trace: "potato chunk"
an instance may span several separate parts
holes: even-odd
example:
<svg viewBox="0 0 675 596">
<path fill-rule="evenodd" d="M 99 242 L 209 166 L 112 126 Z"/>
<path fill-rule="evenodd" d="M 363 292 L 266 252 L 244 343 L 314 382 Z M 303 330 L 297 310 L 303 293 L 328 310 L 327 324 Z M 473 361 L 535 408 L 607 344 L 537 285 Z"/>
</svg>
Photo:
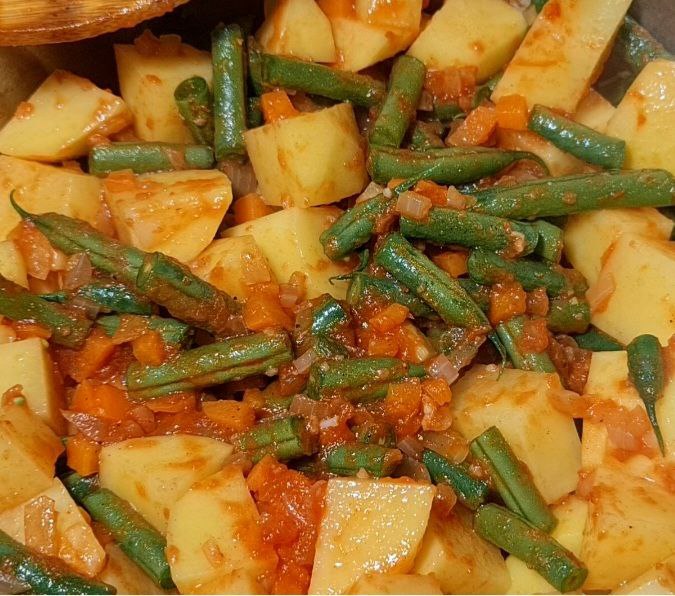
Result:
<svg viewBox="0 0 675 596">
<path fill-rule="evenodd" d="M 496 594 L 503 593 L 508 589 L 509 581 L 507 570 L 499 549 L 479 537 L 472 528 L 472 517 L 471 512 L 457 505 L 446 519 L 432 512 L 431 517 L 413 568 L 414 572 L 422 574 L 430 574 L 438 579 L 444 593 L 459 594 Z"/>
<path fill-rule="evenodd" d="M 612 592 L 614 594 L 675 594 L 675 554 L 667 559 L 659 563 L 638 577 L 624 585 L 619 589 Z"/>
<path fill-rule="evenodd" d="M 387 574 L 373 573 L 361 577 L 350 590 L 349 594 L 361 594 L 365 595 L 372 594 L 391 595 L 395 594 L 406 595 L 412 594 L 423 595 L 438 595 L 443 594 L 440 588 L 438 580 L 433 575 L 399 574 Z"/>
<path fill-rule="evenodd" d="M 0 153 L 17 157 L 48 162 L 56 162 L 83 156 L 88 152 L 88 141 L 94 135 L 106 136 L 119 131 L 131 123 L 131 113 L 122 99 L 97 87 L 88 80 L 64 71 L 54 71 L 26 102 L 21 103 L 13 117 L 0 131 Z"/>
<path fill-rule="evenodd" d="M 454 426 L 470 441 L 492 425 L 498 426 L 517 456 L 529 467 L 536 485 L 548 503 L 554 502 L 574 490 L 577 484 L 577 475 L 580 468 L 580 443 L 572 418 L 561 413 L 553 407 L 550 398 L 563 390 L 557 375 L 506 369 L 500 373 L 497 367 L 479 365 L 472 368 L 453 388 L 453 399 L 452 403 L 455 420 Z"/>
<path fill-rule="evenodd" d="M 423 62 L 430 69 L 443 69 L 453 67 L 476 66 L 479 81 L 485 80 L 500 70 L 510 60 L 524 36 L 527 28 L 525 20 L 521 12 L 501 0 L 447 0 L 439 10 L 434 13 L 430 21 L 409 49 L 409 53 Z"/>
<path fill-rule="evenodd" d="M 228 466 L 222 470 L 196 483 L 172 506 L 167 531 L 167 554 L 173 579 L 182 594 L 227 594 L 262 593 L 262 587 L 258 578 L 273 571 L 278 560 L 271 547 L 262 542 L 262 535 L 258 522 L 259 515 L 240 468 L 233 466 Z"/>
<path fill-rule="evenodd" d="M 589 93 L 580 101 L 574 114 L 573 119 L 577 122 L 582 124 L 602 133 L 606 131 L 608 123 L 617 109 L 612 104 L 592 88 Z"/>
<path fill-rule="evenodd" d="M 365 157 L 361 139 L 351 105 L 344 103 L 330 108 L 308 113 L 249 130 L 245 134 L 246 146 L 265 202 L 272 205 L 307 207 L 328 204 L 360 192 L 368 181 L 365 165 Z"/>
<path fill-rule="evenodd" d="M 11 240 L 0 241 L 0 274 L 7 279 L 28 289 L 27 272 L 23 257 L 15 242 Z"/>
<path fill-rule="evenodd" d="M 492 95 L 493 101 L 507 95 L 518 94 L 525 97 L 530 107 L 540 104 L 573 114 L 601 68 L 609 46 L 632 0 L 549 0 L 540 12 L 501 78 Z"/>
<path fill-rule="evenodd" d="M 675 62 L 667 60 L 659 60 L 647 64 L 635 80 L 621 101 L 607 127 L 607 133 L 626 140 L 626 160 L 624 167 L 628 169 L 651 168 L 663 168 L 675 174 L 675 139 L 672 133 L 675 127 Z"/>
<path fill-rule="evenodd" d="M 7 239 L 9 232 L 20 222 L 20 218 L 9 202 L 10 193 L 15 190 L 15 201 L 28 211 L 34 213 L 54 212 L 84 220 L 96 227 L 103 204 L 101 199 L 102 189 L 100 179 L 68 168 L 57 167 L 0 155 L 0 240 Z"/>
<path fill-rule="evenodd" d="M 157 40 L 145 33 L 141 40 L 137 40 L 136 45 L 114 45 L 121 93 L 133 114 L 135 134 L 142 140 L 181 143 L 193 142 L 191 134 L 183 122 L 177 109 L 173 96 L 175 89 L 183 80 L 195 76 L 203 77 L 210 85 L 212 78 L 211 56 L 186 44 L 176 43 L 175 36 L 167 36 Z"/>
<path fill-rule="evenodd" d="M 188 171 L 156 173 L 133 176 L 126 173 L 110 176 L 104 182 L 105 198 L 110 208 L 116 230 L 121 241 L 149 252 L 159 251 L 184 262 L 194 259 L 213 239 L 232 200 L 232 191 L 230 182 L 226 175 L 218 171 Z"/>
<path fill-rule="evenodd" d="M 214 473 L 224 465 L 233 450 L 231 445 L 205 437 L 178 434 L 167 436 L 147 437 L 128 440 L 105 446 L 101 450 L 99 475 L 101 484 L 132 504 L 141 514 L 161 532 L 165 532 L 171 507 L 194 483 Z"/>
<path fill-rule="evenodd" d="M 318 534 L 314 564 L 309 590 L 309 594 L 345 594 L 363 574 L 376 572 L 381 573 L 405 573 L 411 569 L 425 531 L 435 490 L 432 485 L 424 485 L 391 480 L 334 479 L 328 481 L 324 513 Z"/>
<path fill-rule="evenodd" d="M 337 298 L 344 299 L 348 282 L 335 280 L 332 284 L 330 278 L 348 273 L 352 268 L 344 263 L 334 263 L 327 258 L 319 241 L 319 235 L 342 213 L 335 207 L 321 207 L 306 209 L 292 207 L 236 226 L 225 231 L 224 236 L 228 238 L 244 236 L 252 236 L 269 263 L 273 273 L 279 282 L 287 282 L 293 272 L 299 271 L 307 274 L 307 298 L 314 298 L 327 292 Z"/>
<path fill-rule="evenodd" d="M 606 259 L 596 284 L 590 288 L 589 293 L 598 293 L 597 285 L 609 295 L 593 308 L 591 323 L 626 345 L 638 335 L 648 333 L 657 336 L 664 346 L 675 331 L 675 243 L 656 240 L 632 234 L 623 234 L 607 252 Z"/>
<path fill-rule="evenodd" d="M 105 566 L 98 576 L 98 579 L 113 586 L 117 589 L 117 594 L 131 594 L 158 595 L 170 593 L 157 586 L 144 571 L 128 558 L 120 548 L 114 543 L 106 544 L 105 551 L 107 558 Z"/>
</svg>

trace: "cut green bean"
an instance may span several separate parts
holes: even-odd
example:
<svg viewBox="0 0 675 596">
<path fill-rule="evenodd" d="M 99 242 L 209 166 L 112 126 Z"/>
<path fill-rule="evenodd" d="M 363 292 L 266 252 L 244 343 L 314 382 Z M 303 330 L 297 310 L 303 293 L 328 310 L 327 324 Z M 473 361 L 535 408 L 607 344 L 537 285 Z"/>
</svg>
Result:
<svg viewBox="0 0 675 596">
<path fill-rule="evenodd" d="M 396 434 L 393 427 L 387 423 L 380 420 L 373 419 L 367 420 L 351 428 L 357 441 L 362 444 L 377 445 L 393 449 L 396 445 Z"/>
<path fill-rule="evenodd" d="M 130 170 L 138 174 L 161 171 L 168 171 L 192 169 L 209 169 L 213 167 L 214 161 L 213 149 L 206 145 L 184 145 L 172 143 L 148 142 L 116 142 L 94 146 L 89 153 L 89 173 L 98 176 L 106 176 L 112 172 L 123 170 Z"/>
<path fill-rule="evenodd" d="M 567 334 L 572 333 L 585 333 L 590 323 L 591 316 L 590 307 L 587 301 L 576 297 L 563 299 L 557 298 L 550 301 L 549 310 L 547 317 L 547 324 L 550 330 L 555 333 Z"/>
<path fill-rule="evenodd" d="M 83 344 L 93 323 L 79 312 L 65 308 L 57 304 L 50 303 L 31 293 L 22 287 L 0 275 L 0 314 L 14 321 L 24 321 L 36 323 L 50 331 L 52 341 L 69 348 L 77 348 Z"/>
<path fill-rule="evenodd" d="M 134 363 L 127 369 L 126 384 L 131 398 L 137 400 L 146 400 L 175 392 L 192 390 L 221 384 L 259 374 L 268 374 L 276 370 L 280 365 L 291 361 L 293 357 L 289 338 L 285 332 L 279 331 L 270 334 L 262 333 L 237 337 L 219 343 L 209 344 L 180 353 L 176 358 L 159 366 L 144 366 L 139 363 Z"/>
<path fill-rule="evenodd" d="M 245 44 L 241 27 L 236 24 L 217 27 L 212 34 L 213 85 L 214 144 L 216 160 L 221 160 L 244 157 L 246 153 L 244 138 L 247 117 L 245 65 Z"/>
<path fill-rule="evenodd" d="M 465 112 L 457 103 L 451 102 L 438 102 L 434 101 L 432 114 L 434 118 L 443 123 L 450 123 L 458 118 L 465 116 Z"/>
<path fill-rule="evenodd" d="M 280 461 L 286 461 L 313 454 L 312 437 L 306 428 L 304 420 L 298 416 L 288 417 L 261 422 L 251 429 L 240 435 L 234 440 L 238 449 L 248 453 L 255 464 L 267 455 L 272 455 Z"/>
<path fill-rule="evenodd" d="M 351 319 L 350 315 L 347 311 L 336 299 L 329 295 L 324 295 L 319 305 L 313 310 L 312 315 L 311 331 L 312 335 L 318 336 L 331 333 L 341 326 L 348 324 Z"/>
<path fill-rule="evenodd" d="M 527 520 L 539 529 L 549 533 L 555 528 L 557 521 L 551 512 L 543 497 L 533 482 L 532 476 L 526 465 L 516 457 L 506 440 L 497 427 L 492 426 L 472 441 L 470 447 L 472 454 L 488 467 L 494 485 L 507 507 Z"/>
<path fill-rule="evenodd" d="M 383 477 L 390 476 L 403 458 L 399 450 L 372 444 L 343 444 L 329 450 L 325 457 L 325 462 L 328 472 L 341 476 L 355 476 L 360 470 L 364 470 L 374 477 Z"/>
<path fill-rule="evenodd" d="M 541 105 L 535 105 L 531 113 L 528 125 L 529 129 L 547 140 L 560 149 L 586 162 L 609 169 L 621 169 L 625 160 L 625 141 L 602 134 L 582 124 L 576 122 Z"/>
<path fill-rule="evenodd" d="M 425 151 L 434 148 L 441 148 L 445 146 L 441 136 L 444 130 L 444 126 L 438 123 L 430 122 L 417 121 L 413 127 L 409 144 L 407 149 L 418 151 Z"/>
<path fill-rule="evenodd" d="M 486 501 L 489 491 L 487 483 L 474 477 L 469 473 L 466 465 L 455 464 L 433 451 L 428 449 L 423 452 L 422 460 L 435 484 L 443 482 L 450 486 L 456 494 L 459 501 L 468 508 L 475 510 Z"/>
<path fill-rule="evenodd" d="M 392 68 L 387 93 L 369 136 L 369 142 L 373 145 L 396 147 L 400 146 L 407 131 L 414 119 L 421 95 L 426 69 L 423 63 L 414 57 L 407 55 L 402 55 L 396 59 Z"/>
<path fill-rule="evenodd" d="M 445 327 L 433 326 L 427 330 L 427 336 L 435 350 L 445 355 L 448 359 L 453 369 L 458 371 L 472 363 L 485 340 L 485 336 L 476 336 L 468 330 L 460 327 Z"/>
<path fill-rule="evenodd" d="M 59 558 L 43 555 L 23 545 L 0 529 L 0 571 L 7 579 L 24 586 L 34 594 L 116 594 L 116 589 L 109 584 L 77 574 Z"/>
<path fill-rule="evenodd" d="M 535 248 L 534 253 L 547 261 L 554 263 L 559 263 L 561 259 L 564 244 L 563 237 L 564 233 L 562 228 L 555 225 L 544 220 L 537 220 L 532 223 L 539 235 L 539 239 Z"/>
<path fill-rule="evenodd" d="M 477 332 L 488 332 L 491 327 L 485 315 L 457 281 L 449 276 L 439 268 L 421 252 L 413 247 L 400 233 L 389 234 L 375 254 L 375 262 L 384 268 L 398 281 L 435 310 L 444 321 L 450 325 L 472 328 Z"/>
<path fill-rule="evenodd" d="M 578 590 L 583 584 L 589 572 L 575 555 L 566 549 L 550 536 L 518 515 L 500 506 L 493 504 L 488 504 L 480 507 L 475 515 L 474 530 L 484 539 L 519 559 L 538 573 L 557 590 L 564 593 Z"/>
<path fill-rule="evenodd" d="M 625 349 L 622 344 L 610 336 L 595 328 L 592 328 L 584 334 L 575 336 L 574 339 L 580 348 L 595 352 L 616 351 L 622 351 Z"/>
<path fill-rule="evenodd" d="M 374 401 L 386 396 L 390 383 L 396 382 L 409 377 L 422 377 L 426 375 L 423 365 L 408 364 L 396 358 L 380 357 L 366 357 L 315 363 L 310 367 L 307 394 L 310 398 L 318 400 L 325 396 L 337 394 L 351 401 L 361 402 Z"/>
<path fill-rule="evenodd" d="M 471 208 L 475 211 L 512 219 L 530 219 L 570 215 L 592 210 L 622 208 L 655 207 L 666 207 L 675 204 L 675 180 L 672 175 L 664 170 L 635 170 L 620 172 L 609 172 L 569 176 L 532 181 L 514 186 L 495 187 L 478 191 L 473 194 L 476 204 Z"/>
<path fill-rule="evenodd" d="M 626 62 L 631 68 L 634 74 L 638 74 L 648 63 L 659 59 L 670 60 L 674 59 L 673 55 L 642 26 L 631 17 L 627 15 L 622 26 L 619 30 L 616 43 L 620 53 Z"/>
<path fill-rule="evenodd" d="M 516 316 L 509 320 L 501 323 L 496 327 L 496 331 L 514 367 L 522 370 L 545 373 L 553 373 L 557 372 L 555 366 L 546 352 L 526 352 L 522 349 L 521 345 L 527 319 L 525 316 Z"/>
<path fill-rule="evenodd" d="M 142 320 L 147 326 L 148 330 L 158 332 L 164 343 L 173 346 L 182 347 L 188 344 L 191 339 L 193 334 L 190 326 L 180 321 L 174 319 L 155 316 L 144 317 L 136 315 L 129 315 L 125 318 L 137 318 Z M 125 317 L 118 315 L 108 315 L 97 319 L 96 324 L 103 329 L 106 334 L 111 337 L 118 331 Z"/>
<path fill-rule="evenodd" d="M 62 304 L 67 303 L 74 298 L 85 300 L 92 303 L 107 312 L 112 312 L 123 314 L 150 315 L 152 311 L 152 304 L 129 289 L 126 285 L 110 281 L 111 282 L 93 282 L 70 292 L 63 291 L 39 295 L 44 300 Z"/>
<path fill-rule="evenodd" d="M 657 337 L 647 334 L 643 334 L 634 339 L 626 346 L 629 377 L 639 394 L 643 402 L 662 454 L 665 455 L 665 446 L 663 436 L 656 415 L 656 402 L 662 398 L 666 379 L 661 346 Z"/>
<path fill-rule="evenodd" d="M 168 561 L 165 552 L 167 543 L 165 538 L 127 502 L 108 489 L 96 487 L 94 483 L 74 473 L 63 478 L 64 484 L 71 494 L 87 511 L 94 521 L 100 524 L 113 538 L 123 552 L 137 565 L 159 586 L 166 589 L 175 587 L 172 580 Z"/>
<path fill-rule="evenodd" d="M 249 97 L 247 105 L 247 122 L 249 128 L 254 128 L 262 126 L 264 123 L 264 119 L 261 104 L 261 99 L 258 97 Z"/>
<path fill-rule="evenodd" d="M 504 73 L 500 72 L 492 76 L 488 81 L 486 81 L 477 87 L 472 103 L 472 109 L 474 109 L 483 103 L 483 101 L 489 100 L 493 92 Z"/>
<path fill-rule="evenodd" d="M 183 120 L 190 131 L 195 142 L 204 145 L 212 145 L 214 133 L 213 129 L 212 96 L 207 82 L 203 77 L 195 76 L 182 81 L 175 89 L 174 98 L 179 112 Z"/>
</svg>

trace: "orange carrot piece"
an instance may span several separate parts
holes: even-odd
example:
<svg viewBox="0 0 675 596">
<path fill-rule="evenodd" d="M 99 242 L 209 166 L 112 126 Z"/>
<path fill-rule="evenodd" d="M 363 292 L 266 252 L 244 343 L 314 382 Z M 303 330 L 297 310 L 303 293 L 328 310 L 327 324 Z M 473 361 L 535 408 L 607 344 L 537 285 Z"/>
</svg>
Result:
<svg viewBox="0 0 675 596">
<path fill-rule="evenodd" d="M 424 196 L 430 199 L 433 205 L 442 206 L 447 206 L 447 197 L 448 189 L 445 187 L 431 181 L 422 180 L 415 185 L 414 190 L 415 192 Z"/>
<path fill-rule="evenodd" d="M 83 346 L 76 355 L 76 361 L 75 365 L 70 373 L 74 380 L 80 382 L 91 377 L 109 361 L 115 351 L 116 347 L 111 338 L 107 336 L 103 330 L 99 328 L 95 328 L 88 337 Z"/>
<path fill-rule="evenodd" d="M 90 380 L 86 380 L 78 385 L 71 399 L 70 408 L 75 411 L 89 414 L 110 420 L 118 421 L 124 418 L 131 407 L 126 392 L 111 385 L 104 384 Z"/>
<path fill-rule="evenodd" d="M 255 423 L 255 412 L 252 406 L 248 403 L 232 400 L 220 400 L 216 401 L 202 402 L 202 409 L 208 418 L 220 426 L 234 433 L 249 430 Z"/>
<path fill-rule="evenodd" d="M 378 332 L 383 333 L 394 330 L 394 329 L 402 324 L 407 318 L 409 314 L 409 309 L 401 304 L 393 303 L 369 319 L 369 324 Z"/>
<path fill-rule="evenodd" d="M 255 193 L 250 193 L 241 197 L 234 202 L 233 208 L 235 224 L 241 224 L 270 214 L 274 212 L 272 208 L 264 203 L 262 197 Z"/>
<path fill-rule="evenodd" d="M 527 103 L 524 97 L 520 95 L 515 94 L 500 97 L 496 103 L 496 112 L 498 127 L 503 128 L 517 130 L 527 130 L 529 116 Z"/>
<path fill-rule="evenodd" d="M 161 336 L 157 331 L 148 331 L 132 341 L 132 348 L 134 356 L 142 365 L 157 366 L 161 364 L 166 360 L 167 354 L 166 348 Z"/>
<path fill-rule="evenodd" d="M 508 282 L 494 285 L 491 290 L 490 297 L 490 303 L 488 317 L 491 323 L 495 325 L 508 320 L 515 316 L 520 315 L 525 313 L 527 309 L 527 294 L 519 283 L 515 282 Z"/>
<path fill-rule="evenodd" d="M 69 437 L 66 446 L 67 463 L 69 467 L 82 476 L 88 476 L 97 473 L 99 468 L 99 461 L 100 445 L 90 440 L 82 434 L 78 432 L 76 435 Z"/>
<path fill-rule="evenodd" d="M 287 93 L 284 90 L 278 89 L 270 92 L 263 93 L 261 97 L 261 109 L 266 123 L 272 123 L 297 116 L 299 113 L 291 102 Z"/>
<path fill-rule="evenodd" d="M 475 146 L 482 145 L 488 142 L 497 125 L 497 117 L 495 108 L 485 106 L 479 106 L 468 114 L 465 120 L 459 125 L 457 129 L 448 136 L 449 143 L 455 146 Z"/>
<path fill-rule="evenodd" d="M 290 331 L 293 329 L 293 322 L 291 318 L 283 309 L 279 300 L 278 289 L 278 285 L 274 284 L 258 284 L 250 287 L 248 299 L 246 300 L 243 311 L 243 318 L 245 326 L 250 330 L 259 331 L 269 328 L 281 327 Z"/>
<path fill-rule="evenodd" d="M 460 277 L 468 272 L 467 262 L 468 260 L 468 253 L 456 251 L 447 251 L 434 256 L 432 259 L 435 264 L 454 278 Z"/>
</svg>

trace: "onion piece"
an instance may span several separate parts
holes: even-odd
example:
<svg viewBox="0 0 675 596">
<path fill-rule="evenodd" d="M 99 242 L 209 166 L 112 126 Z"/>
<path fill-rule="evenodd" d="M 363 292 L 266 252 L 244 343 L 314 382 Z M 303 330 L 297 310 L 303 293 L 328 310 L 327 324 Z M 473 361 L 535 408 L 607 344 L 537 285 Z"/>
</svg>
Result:
<svg viewBox="0 0 675 596">
<path fill-rule="evenodd" d="M 68 258 L 65 269 L 66 272 L 63 281 L 63 287 L 67 290 L 78 288 L 87 284 L 91 281 L 92 275 L 92 267 L 88 256 L 84 253 L 77 253 Z"/>
<path fill-rule="evenodd" d="M 234 197 L 240 197 L 250 193 L 254 193 L 257 188 L 257 181 L 251 163 L 239 163 L 229 160 L 225 160 L 219 163 L 219 169 L 227 175 L 231 182 Z"/>
<path fill-rule="evenodd" d="M 53 556 L 57 556 L 56 513 L 54 500 L 44 495 L 42 495 L 33 499 L 24 506 L 24 541 L 26 546 L 35 550 L 44 555 Z"/>
<path fill-rule="evenodd" d="M 300 416 L 308 420 L 317 414 L 320 403 L 319 402 L 308 397 L 303 394 L 296 394 L 293 398 L 289 407 L 289 414 Z"/>
<path fill-rule="evenodd" d="M 467 197 L 461 193 L 453 186 L 449 186 L 447 191 L 446 198 L 446 207 L 457 210 L 465 210 L 467 207 Z"/>
<path fill-rule="evenodd" d="M 397 448 L 407 456 L 416 459 L 421 459 L 425 447 L 422 442 L 413 436 L 408 436 L 397 442 Z"/>
<path fill-rule="evenodd" d="M 421 443 L 424 448 L 432 450 L 454 463 L 460 463 L 465 460 L 469 452 L 468 442 L 456 431 L 449 429 L 443 432 L 429 431 L 424 431 L 422 435 L 422 439 Z"/>
<path fill-rule="evenodd" d="M 96 442 L 103 442 L 107 441 L 110 434 L 111 424 L 107 421 L 95 416 L 89 414 L 67 410 L 61 410 L 61 415 L 79 431 L 88 438 Z"/>
<path fill-rule="evenodd" d="M 270 282 L 272 278 L 270 269 L 263 255 L 258 249 L 254 251 L 248 251 L 241 254 L 241 262 L 243 275 L 245 284 L 252 285 Z"/>
<path fill-rule="evenodd" d="M 431 477 L 425 465 L 421 462 L 414 458 L 404 454 L 401 462 L 397 467 L 395 473 L 395 477 L 407 477 L 421 483 L 431 483 Z"/>
<path fill-rule="evenodd" d="M 431 199 L 418 193 L 411 191 L 407 191 L 400 194 L 396 202 L 395 209 L 401 216 L 416 220 L 422 220 L 426 218 L 432 206 Z"/>
<path fill-rule="evenodd" d="M 309 349 L 302 355 L 293 361 L 293 365 L 298 374 L 303 374 L 308 371 L 311 366 L 317 359 L 317 355 L 314 349 Z"/>
<path fill-rule="evenodd" d="M 601 272 L 596 282 L 587 290 L 586 295 L 592 313 L 601 312 L 606 306 L 616 288 L 615 278 L 611 272 Z"/>
<path fill-rule="evenodd" d="M 128 414 L 142 429 L 146 433 L 152 432 L 155 429 L 156 425 L 155 417 L 153 411 L 144 405 L 138 405 L 131 409 Z"/>
<path fill-rule="evenodd" d="M 354 203 L 357 204 L 364 202 L 382 193 L 384 189 L 384 187 L 374 182 L 370 182 L 368 185 L 358 197 Z"/>
<path fill-rule="evenodd" d="M 445 380 L 450 386 L 459 377 L 459 371 L 444 354 L 440 354 L 432 359 L 427 366 L 429 375 L 434 378 L 439 378 Z"/>
</svg>

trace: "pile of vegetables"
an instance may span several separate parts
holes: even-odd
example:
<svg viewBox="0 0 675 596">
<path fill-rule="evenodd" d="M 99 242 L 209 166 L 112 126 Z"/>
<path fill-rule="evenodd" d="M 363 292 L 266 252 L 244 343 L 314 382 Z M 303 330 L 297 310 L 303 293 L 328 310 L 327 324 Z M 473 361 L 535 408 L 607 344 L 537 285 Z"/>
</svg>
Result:
<svg viewBox="0 0 675 596">
<path fill-rule="evenodd" d="M 630 0 L 508 2 L 504 0 L 446 0 L 440 7 L 417 0 L 281 0 L 271 3 L 256 33 L 249 22 L 221 24 L 212 32 L 210 53 L 186 45 L 175 35 L 142 34 L 133 44 L 115 46 L 120 96 L 68 72 L 54 72 L 0 129 L 0 583 L 6 593 L 353 593 L 530 593 L 675 591 L 675 246 L 672 241 L 675 188 L 675 61 L 662 45 L 627 15 Z M 591 88 L 612 48 L 635 77 L 616 107 Z"/>
</svg>

